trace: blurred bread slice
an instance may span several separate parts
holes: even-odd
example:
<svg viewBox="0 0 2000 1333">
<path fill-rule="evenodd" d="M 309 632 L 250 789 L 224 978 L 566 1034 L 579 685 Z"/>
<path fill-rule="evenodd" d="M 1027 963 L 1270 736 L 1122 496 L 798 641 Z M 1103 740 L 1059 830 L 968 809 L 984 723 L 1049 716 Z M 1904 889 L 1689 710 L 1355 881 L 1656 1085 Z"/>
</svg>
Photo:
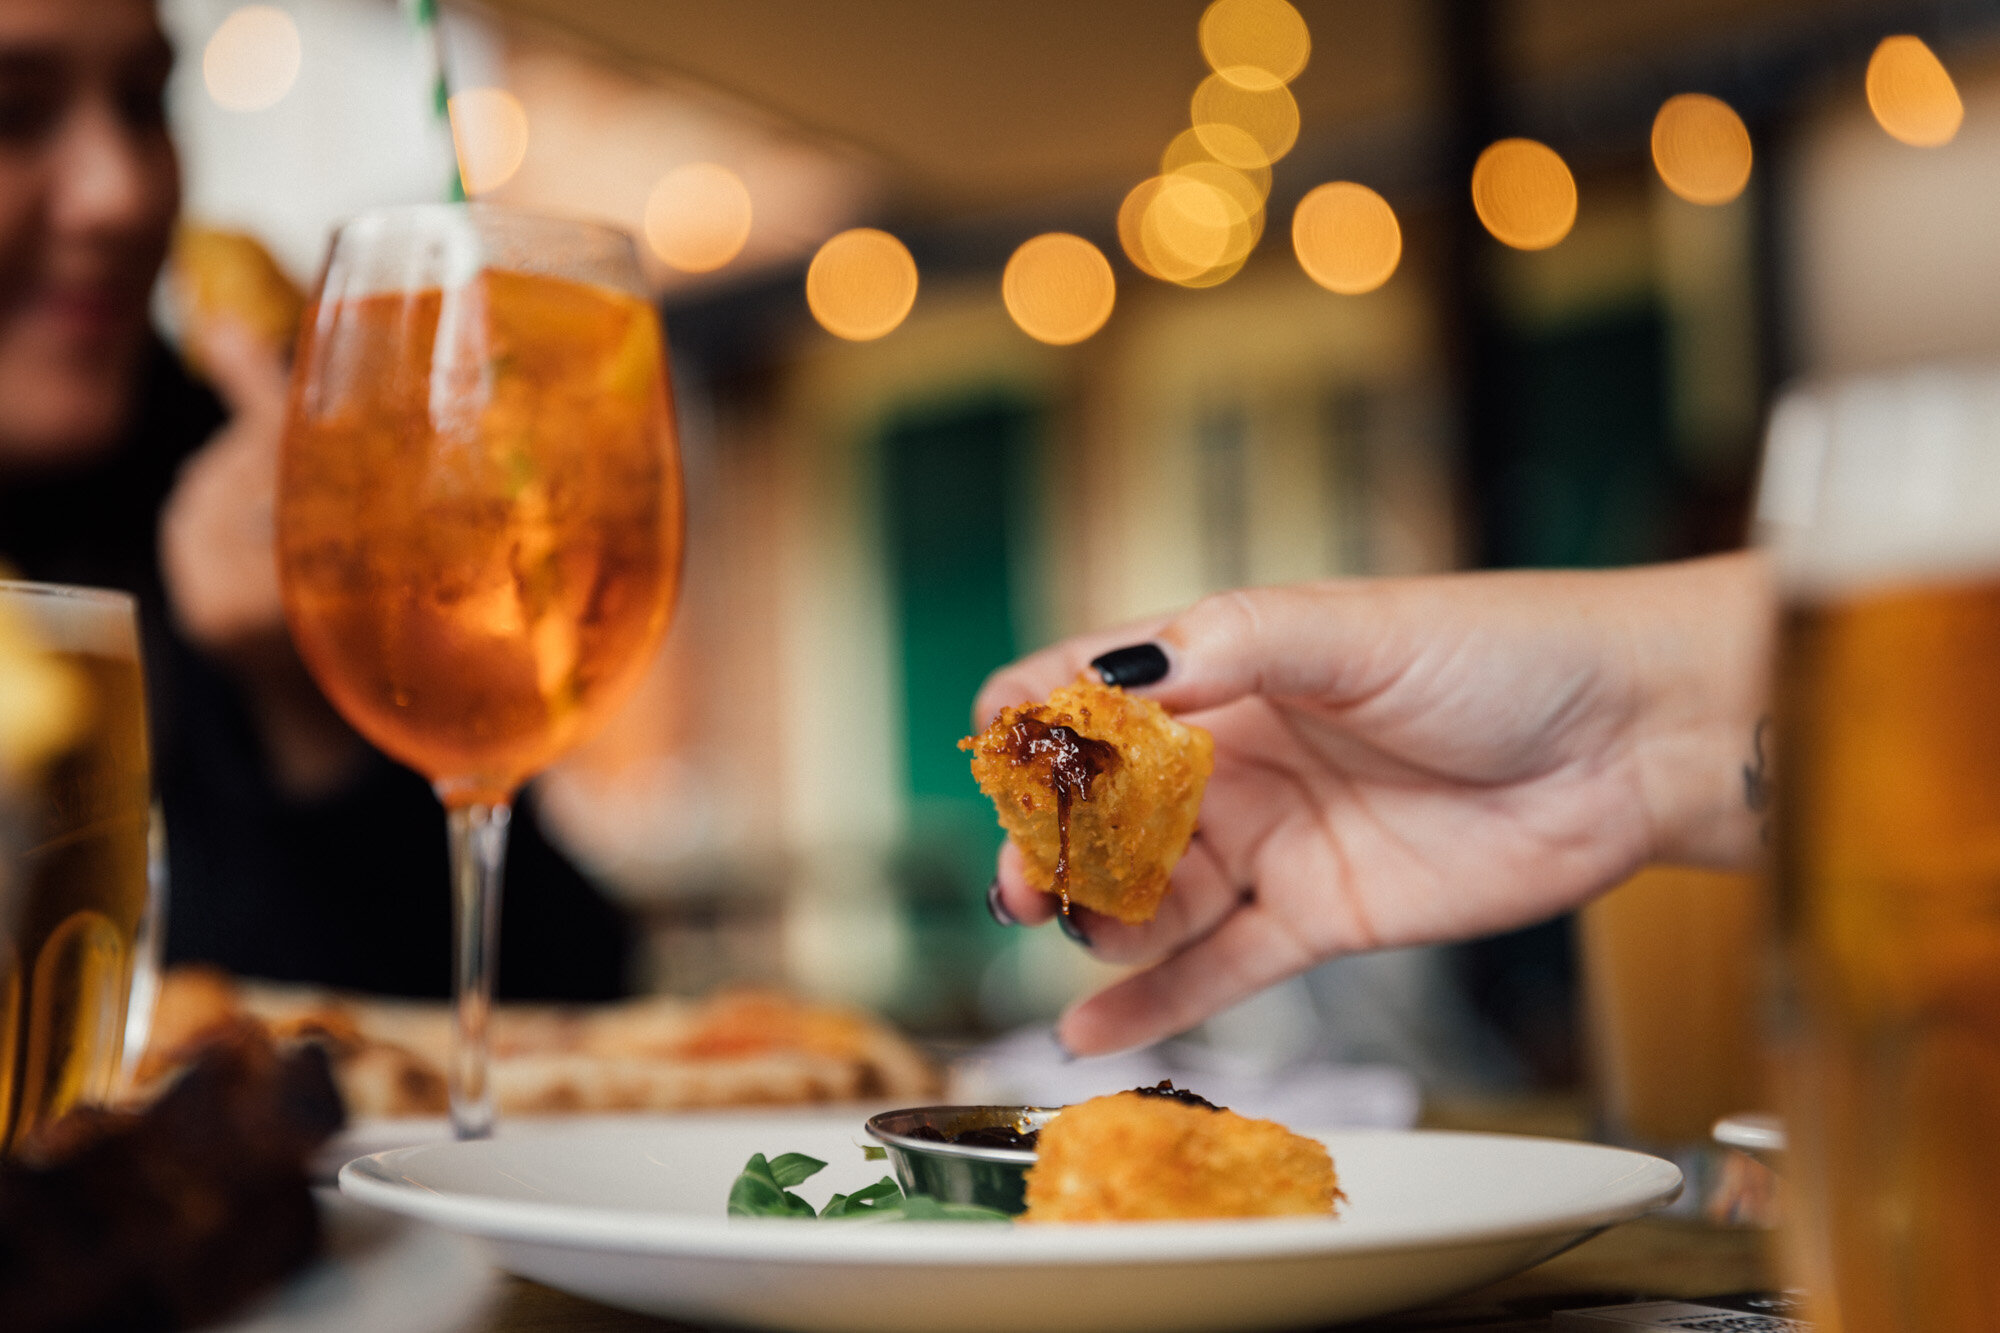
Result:
<svg viewBox="0 0 2000 1333">
<path fill-rule="evenodd" d="M 305 294 L 289 277 L 258 238 L 245 232 L 185 223 L 177 230 L 170 260 L 171 288 L 176 316 L 181 324 L 183 356 L 199 370 L 199 331 L 220 317 L 231 319 L 274 350 L 288 355 L 296 336 L 305 303 Z"/>
<path fill-rule="evenodd" d="M 882 1021 L 864 1012 L 813 1003 L 780 992 L 746 988 L 697 999 L 654 997 L 601 1006 L 496 1005 L 491 1024 L 495 1097 L 502 1114 L 545 1114 L 801 1104 L 881 1097 L 917 1102 L 938 1092 L 937 1072 L 917 1048 Z M 351 1114 L 368 1118 L 442 1113 L 450 1035 L 449 1010 L 443 1003 L 366 997 L 313 988 L 234 980 L 212 969 L 183 966 L 167 971 L 140 1081 L 142 1093 L 157 1088 L 216 1027 L 248 1016 L 279 1040 L 312 1040 L 326 1046 Z"/>
</svg>

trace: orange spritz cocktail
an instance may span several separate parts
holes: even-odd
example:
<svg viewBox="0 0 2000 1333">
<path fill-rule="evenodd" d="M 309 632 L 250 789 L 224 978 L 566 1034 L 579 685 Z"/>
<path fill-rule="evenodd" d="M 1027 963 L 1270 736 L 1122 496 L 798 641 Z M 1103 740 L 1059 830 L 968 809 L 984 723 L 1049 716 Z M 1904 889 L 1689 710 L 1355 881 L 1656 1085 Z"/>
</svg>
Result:
<svg viewBox="0 0 2000 1333">
<path fill-rule="evenodd" d="M 449 1086 L 455 1132 L 473 1138 L 492 1129 L 485 1032 L 495 974 L 500 886 L 512 795 L 521 783 L 585 738 L 638 682 L 666 628 L 677 584 L 682 539 L 681 491 L 662 339 L 628 235 L 605 228 L 477 204 L 376 210 L 338 232 L 300 337 L 277 491 L 279 573 L 288 621 L 301 656 L 332 704 L 367 739 L 428 777 L 446 808 L 452 864 L 455 1019 Z"/>
<path fill-rule="evenodd" d="M 283 468 L 280 560 L 289 619 L 301 654 L 342 715 L 380 748 L 431 778 L 448 804 L 505 801 L 520 783 L 576 744 L 633 685 L 669 619 L 680 554 L 679 493 L 657 317 L 627 293 L 557 278 L 489 270 L 446 298 L 439 290 L 369 296 L 309 312 Z M 317 357 L 320 340 L 340 343 L 340 356 Z"/>
</svg>

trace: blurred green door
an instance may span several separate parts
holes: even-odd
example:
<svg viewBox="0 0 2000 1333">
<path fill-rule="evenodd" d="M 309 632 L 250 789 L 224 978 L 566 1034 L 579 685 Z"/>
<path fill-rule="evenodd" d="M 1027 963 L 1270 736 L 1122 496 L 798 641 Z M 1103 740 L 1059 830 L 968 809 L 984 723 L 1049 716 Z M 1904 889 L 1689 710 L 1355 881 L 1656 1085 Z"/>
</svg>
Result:
<svg viewBox="0 0 2000 1333">
<path fill-rule="evenodd" d="M 903 410 L 890 418 L 879 436 L 885 543 L 901 679 L 908 832 L 897 874 L 918 940 L 919 974 L 896 1006 L 905 1021 L 933 1029 L 969 1026 L 980 967 L 998 942 L 984 913 L 983 893 L 1001 837 L 991 806 L 971 778 L 967 757 L 956 744 L 969 730 L 972 701 L 986 676 L 1022 650 L 1020 583 L 1039 500 L 1040 408 L 1017 395 L 988 392 Z"/>
</svg>

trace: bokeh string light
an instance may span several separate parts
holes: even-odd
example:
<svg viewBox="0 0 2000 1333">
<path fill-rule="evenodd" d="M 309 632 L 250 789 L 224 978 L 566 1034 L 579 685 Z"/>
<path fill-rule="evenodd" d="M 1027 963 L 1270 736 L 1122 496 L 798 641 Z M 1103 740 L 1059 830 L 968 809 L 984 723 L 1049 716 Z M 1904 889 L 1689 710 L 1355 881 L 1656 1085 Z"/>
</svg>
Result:
<svg viewBox="0 0 2000 1333">
<path fill-rule="evenodd" d="M 1110 265 L 1100 250 L 1086 239 L 1067 233 L 1046 233 L 1023 243 L 1010 258 L 1002 277 L 1002 298 L 1011 317 L 1032 338 L 1052 345 L 1068 345 L 1083 341 L 1098 331 L 1110 317 L 1115 301 L 1115 279 Z"/>
<path fill-rule="evenodd" d="M 1177 171 L 1148 179 L 1128 194 L 1119 214 L 1120 245 L 1137 268 L 1154 278 L 1189 287 L 1213 286 L 1236 273 L 1261 237 L 1264 219 L 1263 199 L 1247 179 L 1216 162 L 1191 163 Z"/>
<path fill-rule="evenodd" d="M 1210 74 L 1197 88 L 1191 100 L 1191 122 L 1200 141 L 1216 160 L 1239 169 L 1268 166 L 1288 153 L 1298 138 L 1300 120 L 1297 104 L 1289 90 L 1281 85 L 1263 89 L 1247 89 L 1217 74 Z M 1232 132 L 1216 130 L 1216 126 L 1228 126 Z"/>
<path fill-rule="evenodd" d="M 202 66 L 204 85 L 215 104 L 229 111 L 252 112 L 267 109 L 283 99 L 295 83 L 302 64 L 302 45 L 294 19 L 282 9 L 268 4 L 248 4 L 233 10 L 215 29 L 204 48 Z"/>
<path fill-rule="evenodd" d="M 807 304 L 815 318 L 827 331 L 850 341 L 867 341 L 885 336 L 901 324 L 913 306 L 918 286 L 918 269 L 909 251 L 898 238 L 878 229 L 858 228 L 841 232 L 822 245 L 809 266 L 806 281 Z"/>
<path fill-rule="evenodd" d="M 737 174 L 718 164 L 703 162 L 683 165 L 663 175 L 650 192 L 644 213 L 643 230 L 650 248 L 665 263 L 684 272 L 705 273 L 724 267 L 740 253 L 750 233 L 754 214 L 750 194 Z"/>
<path fill-rule="evenodd" d="M 1198 163 L 1219 162 L 1242 175 L 1251 185 L 1260 201 L 1269 195 L 1272 173 L 1268 162 L 1261 161 L 1261 148 L 1248 134 L 1232 125 L 1210 124 L 1201 131 L 1191 128 L 1182 131 L 1170 142 L 1161 159 L 1160 175 L 1170 175 L 1184 167 Z M 1204 141 L 1204 132 L 1209 140 L 1223 144 L 1228 160 L 1211 151 Z"/>
<path fill-rule="evenodd" d="M 1695 204 L 1720 206 L 1740 196 L 1750 177 L 1753 154 L 1751 137 L 1739 115 L 1723 101 L 1706 94 L 1686 93 L 1669 98 L 1656 114 L 1651 133 L 1651 153 L 1657 171 L 1669 190 Z"/>
<path fill-rule="evenodd" d="M 1906 144 L 1923 147 L 1943 146 L 1955 137 L 1964 117 L 1963 103 L 1949 72 L 1925 43 L 1915 36 L 1898 35 L 1885 38 L 1871 56 L 1865 76 L 1866 97 L 1877 121 L 1888 134 Z"/>
<path fill-rule="evenodd" d="M 1133 187 L 1122 201 L 1117 220 L 1117 227 L 1121 248 L 1130 262 L 1144 274 L 1161 281 L 1173 281 L 1152 260 L 1146 250 L 1144 235 L 1146 213 L 1164 181 L 1165 176 L 1153 176 Z"/>
<path fill-rule="evenodd" d="M 461 180 L 468 195 L 476 196 L 496 190 L 513 178 L 524 161 L 530 137 L 527 113 L 518 98 L 503 88 L 484 87 L 467 89 L 449 97 L 448 112 Z"/>
<path fill-rule="evenodd" d="M 1305 68 L 1311 52 L 1310 32 L 1300 13 L 1285 0 L 1213 0 L 1198 22 L 1198 38 L 1204 57 L 1218 76 L 1249 90 L 1269 90 L 1287 85 Z"/>
<path fill-rule="evenodd" d="M 1471 191 L 1475 211 L 1489 232 L 1504 244 L 1522 250 L 1541 250 L 1559 243 L 1573 227 L 1577 211 L 1577 190 L 1569 168 L 1555 151 L 1538 141 L 1511 137 L 1491 144 L 1479 155 L 1472 174 Z"/>
<path fill-rule="evenodd" d="M 1395 273 L 1402 253 L 1402 234 L 1392 207 L 1377 192 L 1358 183 L 1343 181 L 1319 185 L 1302 199 L 1293 214 L 1293 248 L 1303 269 L 1316 283 L 1338 294 L 1359 295 L 1379 288 Z"/>
</svg>

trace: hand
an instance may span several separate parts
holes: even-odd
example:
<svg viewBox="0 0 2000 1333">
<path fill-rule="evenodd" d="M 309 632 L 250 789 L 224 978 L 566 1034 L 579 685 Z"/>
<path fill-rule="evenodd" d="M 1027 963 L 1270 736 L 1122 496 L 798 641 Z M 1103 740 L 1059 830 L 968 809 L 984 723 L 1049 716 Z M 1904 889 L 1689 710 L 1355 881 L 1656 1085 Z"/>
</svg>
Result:
<svg viewBox="0 0 2000 1333">
<path fill-rule="evenodd" d="M 203 367 L 229 410 L 229 422 L 184 465 L 161 514 L 160 558 L 163 577 L 177 623 L 187 638 L 218 656 L 228 658 L 245 647 L 284 633 L 275 551 L 274 519 L 278 449 L 286 411 L 287 371 L 278 353 L 235 321 L 217 318 L 200 326 L 198 342 Z"/>
<path fill-rule="evenodd" d="M 231 413 L 227 424 L 185 463 L 160 515 L 160 564 L 173 615 L 183 635 L 229 668 L 242 686 L 278 787 L 296 798 L 322 797 L 344 785 L 366 755 L 365 746 L 323 699 L 292 647 L 284 621 L 276 562 L 275 515 L 278 452 L 286 413 L 287 370 L 278 353 L 238 323 L 220 317 L 204 323 L 197 335 L 202 366 Z"/>
<path fill-rule="evenodd" d="M 1164 650 L 1169 670 L 1156 684 L 1136 689 L 1214 734 L 1217 758 L 1196 834 L 1154 921 L 1133 926 L 1085 912 L 1081 924 L 1095 956 L 1143 968 L 1073 1007 L 1058 1024 L 1058 1039 L 1076 1055 L 1138 1046 L 1185 1029 L 1268 985 L 1341 953 L 1458 939 L 1520 926 L 1572 908 L 1651 859 L 1740 866 L 1756 856 L 1758 817 L 1744 806 L 1742 770 L 1760 712 L 1773 612 L 1761 558 L 1744 554 L 1672 566 L 1594 573 L 1500 573 L 1258 589 L 1210 597 L 1178 616 L 1064 642 L 995 673 L 976 703 L 982 726 L 1003 705 L 1043 697 L 1109 649 L 1150 640 Z M 1024 924 L 1048 920 L 1053 900 L 1029 887 L 1011 843 L 1001 851 L 997 903 Z"/>
</svg>

